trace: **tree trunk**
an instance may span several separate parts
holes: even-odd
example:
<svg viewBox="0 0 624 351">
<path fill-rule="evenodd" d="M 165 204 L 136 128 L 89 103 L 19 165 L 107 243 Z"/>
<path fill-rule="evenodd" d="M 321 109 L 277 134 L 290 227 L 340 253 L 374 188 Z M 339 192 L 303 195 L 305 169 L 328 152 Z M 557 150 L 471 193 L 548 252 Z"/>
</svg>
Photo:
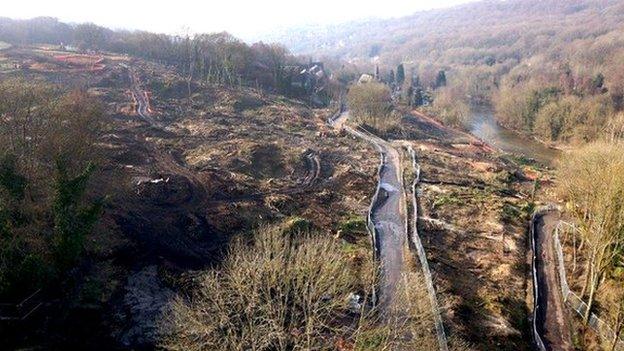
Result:
<svg viewBox="0 0 624 351">
<path fill-rule="evenodd" d="M 615 351 L 618 344 L 620 334 L 624 325 L 624 311 L 622 311 L 622 306 L 620 305 L 617 315 L 615 327 L 614 337 L 612 341 L 611 351 Z"/>
<path fill-rule="evenodd" d="M 594 273 L 592 278 L 588 301 L 587 304 L 587 309 L 584 316 L 584 320 L 586 324 L 590 321 L 589 320 L 595 297 L 595 293 L 599 284 L 601 277 L 600 278 L 600 273 Z"/>
<path fill-rule="evenodd" d="M 591 260 L 588 260 L 586 264 L 585 275 L 583 287 L 580 296 L 581 298 L 585 297 L 585 295 L 587 291 L 588 285 L 589 287 L 591 268 Z"/>
</svg>

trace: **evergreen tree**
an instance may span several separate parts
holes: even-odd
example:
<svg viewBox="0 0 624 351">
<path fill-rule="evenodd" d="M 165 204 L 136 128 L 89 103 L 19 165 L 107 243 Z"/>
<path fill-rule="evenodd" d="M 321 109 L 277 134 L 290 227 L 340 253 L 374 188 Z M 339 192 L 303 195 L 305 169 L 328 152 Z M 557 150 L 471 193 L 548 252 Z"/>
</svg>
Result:
<svg viewBox="0 0 624 351">
<path fill-rule="evenodd" d="M 404 98 L 407 102 L 409 106 L 412 106 L 413 101 L 413 97 L 414 89 L 411 85 L 405 90 L 405 96 Z"/>
<path fill-rule="evenodd" d="M 412 102 L 412 106 L 419 107 L 417 106 L 422 106 L 424 103 L 424 96 L 423 91 L 421 87 L 417 87 L 414 92 Z"/>
<path fill-rule="evenodd" d="M 605 76 L 601 73 L 598 73 L 592 80 L 592 85 L 597 89 L 602 89 L 604 85 Z"/>
<path fill-rule="evenodd" d="M 96 168 L 90 163 L 78 176 L 70 176 L 68 157 L 59 157 L 56 163 L 57 173 L 55 185 L 55 196 L 53 205 L 54 225 L 54 242 L 55 258 L 59 269 L 64 270 L 69 268 L 77 261 L 83 250 L 85 237 L 90 233 L 99 217 L 102 207 L 101 202 L 86 205 L 82 204 L 89 180 Z"/>
<path fill-rule="evenodd" d="M 442 87 L 446 86 L 447 83 L 445 71 L 444 70 L 440 70 L 436 78 L 436 88 Z"/>
<path fill-rule="evenodd" d="M 403 84 L 403 83 L 405 80 L 405 73 L 404 66 L 403 64 L 399 64 L 397 67 L 396 80 L 399 85 Z"/>
<path fill-rule="evenodd" d="M 421 84 L 420 79 L 418 75 L 412 74 L 412 84 L 410 84 L 414 87 L 421 87 Z"/>
<path fill-rule="evenodd" d="M 390 70 L 390 72 L 388 78 L 388 83 L 392 85 L 393 84 L 395 83 L 396 79 L 395 74 L 393 70 Z"/>
</svg>

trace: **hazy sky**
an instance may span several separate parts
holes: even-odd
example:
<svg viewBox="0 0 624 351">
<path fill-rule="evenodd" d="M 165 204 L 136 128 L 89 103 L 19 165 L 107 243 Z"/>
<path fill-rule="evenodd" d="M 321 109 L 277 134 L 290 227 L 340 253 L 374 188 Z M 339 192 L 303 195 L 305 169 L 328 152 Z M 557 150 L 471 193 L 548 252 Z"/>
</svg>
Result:
<svg viewBox="0 0 624 351">
<path fill-rule="evenodd" d="M 29 18 L 39 16 L 51 16 L 67 22 L 91 22 L 113 28 L 140 29 L 159 32 L 180 33 L 187 27 L 192 32 L 212 32 L 225 30 L 240 36 L 253 36 L 270 30 L 277 27 L 286 27 L 298 24 L 322 24 L 340 22 L 361 18 L 374 17 L 388 17 L 408 15 L 419 10 L 446 7 L 475 0 L 312 0 L 308 1 L 292 0 L 226 0 L 222 1 L 206 0 L 77 0 L 5 0 L 1 7 L 0 16 L 19 18 Z"/>
</svg>

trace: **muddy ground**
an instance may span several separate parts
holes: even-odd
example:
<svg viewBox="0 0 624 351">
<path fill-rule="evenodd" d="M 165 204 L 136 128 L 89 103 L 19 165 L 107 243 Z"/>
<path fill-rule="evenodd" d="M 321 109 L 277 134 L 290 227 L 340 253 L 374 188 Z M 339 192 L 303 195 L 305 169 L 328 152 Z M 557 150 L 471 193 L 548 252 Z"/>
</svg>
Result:
<svg viewBox="0 0 624 351">
<path fill-rule="evenodd" d="M 97 230 L 90 239 L 84 264 L 76 272 L 72 290 L 54 298 L 27 324 L 13 326 L 10 341 L 17 347 L 113 349 L 117 348 L 152 349 L 159 335 L 158 325 L 174 292 L 182 290 L 191 271 L 217 265 L 223 248 L 234 235 L 244 235 L 261 223 L 301 217 L 324 233 L 345 239 L 345 249 L 357 260 L 370 251 L 362 223 L 375 188 L 379 157 L 370 145 L 333 132 L 324 123 L 331 111 L 310 109 L 300 102 L 252 89 L 192 84 L 190 96 L 185 78 L 158 64 L 102 53 L 96 70 L 72 66 L 52 59 L 58 52 L 48 49 L 14 48 L 0 52 L 0 77 L 22 76 L 50 81 L 64 88 L 83 88 L 102 99 L 106 107 L 105 127 L 99 143 L 103 160 L 93 186 L 95 195 L 109 195 L 108 206 Z M 420 231 L 444 310 L 443 317 L 448 332 L 472 342 L 478 350 L 530 350 L 528 322 L 530 292 L 528 275 L 526 221 L 531 209 L 534 170 L 491 151 L 467 135 L 417 117 L 404 118 L 401 133 L 391 137 L 412 143 L 423 171 L 419 190 L 421 212 Z M 150 95 L 150 121 L 137 115 L 130 75 L 135 74 L 137 84 Z M 318 156 L 320 174 L 311 180 L 309 154 Z"/>
<path fill-rule="evenodd" d="M 443 319 L 448 333 L 467 340 L 478 350 L 532 350 L 529 326 L 530 296 L 529 266 L 527 261 L 528 239 L 526 222 L 531 209 L 534 167 L 526 167 L 514 161 L 512 157 L 500 153 L 463 132 L 448 128 L 417 114 L 410 114 L 403 119 L 403 131 L 397 137 L 412 144 L 422 169 L 422 180 L 418 190 L 420 211 L 420 234 L 428 257 L 443 310 Z"/>
<path fill-rule="evenodd" d="M 103 101 L 106 113 L 103 132 L 98 145 L 102 155 L 97 176 L 92 182 L 93 196 L 107 195 L 106 209 L 97 229 L 89 239 L 83 267 L 76 271 L 71 291 L 50 298 L 50 302 L 25 324 L 21 323 L 4 330 L 2 338 L 15 347 L 57 348 L 62 347 L 106 349 L 124 348 L 151 349 L 159 336 L 159 323 L 164 317 L 168 300 L 189 280 L 182 278 L 192 271 L 218 265 L 226 244 L 236 235 L 245 235 L 260 224 L 300 218 L 328 235 L 345 236 L 345 248 L 356 260 L 368 250 L 366 235 L 361 225 L 375 187 L 378 158 L 369 145 L 332 132 L 324 124 L 330 111 L 312 109 L 298 101 L 243 87 L 207 86 L 192 84 L 190 97 L 186 80 L 165 66 L 130 58 L 100 53 L 95 61 L 85 59 L 88 65 L 98 64 L 97 69 L 70 66 L 55 48 L 12 48 L 1 53 L 0 78 L 23 77 L 48 81 L 64 89 L 86 89 Z M 133 73 L 140 88 L 150 95 L 151 121 L 139 116 L 132 95 Z"/>
</svg>

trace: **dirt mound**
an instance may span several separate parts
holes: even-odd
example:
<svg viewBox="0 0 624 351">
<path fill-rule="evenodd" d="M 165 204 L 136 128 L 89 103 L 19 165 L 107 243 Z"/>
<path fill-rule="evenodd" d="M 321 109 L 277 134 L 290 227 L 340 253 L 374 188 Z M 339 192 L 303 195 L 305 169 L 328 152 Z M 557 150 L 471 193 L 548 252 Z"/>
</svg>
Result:
<svg viewBox="0 0 624 351">
<path fill-rule="evenodd" d="M 53 57 L 60 62 L 66 63 L 71 66 L 80 69 L 80 68 L 93 71 L 94 70 L 101 70 L 105 68 L 105 65 L 103 64 L 104 58 L 99 56 L 85 55 L 58 55 Z"/>
<path fill-rule="evenodd" d="M 258 145 L 251 150 L 250 151 L 249 155 L 251 170 L 254 175 L 260 176 L 265 178 L 269 177 L 274 178 L 279 177 L 283 177 L 285 172 L 285 167 L 281 147 L 275 144 L 269 144 L 267 145 Z"/>
</svg>

